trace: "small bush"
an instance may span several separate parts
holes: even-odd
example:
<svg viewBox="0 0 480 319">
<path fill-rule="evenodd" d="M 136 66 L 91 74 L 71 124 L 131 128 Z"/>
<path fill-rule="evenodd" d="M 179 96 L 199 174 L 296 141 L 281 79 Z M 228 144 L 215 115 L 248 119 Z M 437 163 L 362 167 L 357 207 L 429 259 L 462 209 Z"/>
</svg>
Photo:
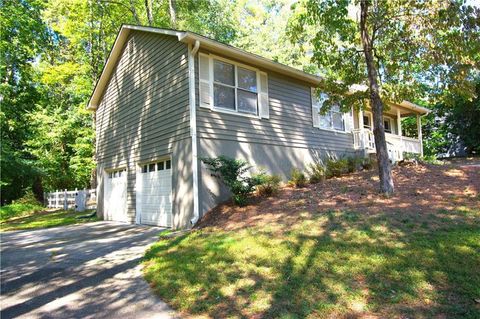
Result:
<svg viewBox="0 0 480 319">
<path fill-rule="evenodd" d="M 262 196 L 271 196 L 275 194 L 279 191 L 281 181 L 281 177 L 277 175 L 270 175 L 265 173 L 261 173 L 256 175 L 256 177 L 259 183 L 256 188 L 259 195 Z"/>
<path fill-rule="evenodd" d="M 12 203 L 17 204 L 24 204 L 35 205 L 40 206 L 41 204 L 37 199 L 35 195 L 31 189 L 28 189 L 24 195 L 20 198 L 18 199 L 13 201 Z"/>
<path fill-rule="evenodd" d="M 348 168 L 349 164 L 347 158 L 344 158 L 340 159 L 328 159 L 326 162 L 326 177 L 329 178 L 334 177 L 338 177 L 347 173 L 348 173 Z"/>
<path fill-rule="evenodd" d="M 356 157 L 350 157 L 347 159 L 348 163 L 348 173 L 352 173 L 359 170 L 362 166 L 363 162 L 363 158 L 354 156 Z"/>
<path fill-rule="evenodd" d="M 307 167 L 307 172 L 309 176 L 309 182 L 313 184 L 318 183 L 325 180 L 325 175 L 326 171 L 325 166 L 321 163 L 310 163 Z"/>
<path fill-rule="evenodd" d="M 366 170 L 370 170 L 374 168 L 375 162 L 370 158 L 364 158 L 362 164 L 362 168 Z"/>
<path fill-rule="evenodd" d="M 306 185 L 307 179 L 304 173 L 298 169 L 297 168 L 293 168 L 291 172 L 291 178 L 289 182 L 289 185 L 296 187 L 303 187 Z"/>
<path fill-rule="evenodd" d="M 246 161 L 229 158 L 225 156 L 220 156 L 215 158 L 203 158 L 200 160 L 207 165 L 212 173 L 212 175 L 222 180 L 232 193 L 232 197 L 235 204 L 241 206 L 245 205 L 248 197 L 254 190 L 255 188 L 260 182 L 257 176 L 248 177 L 246 174 L 251 167 Z"/>
</svg>

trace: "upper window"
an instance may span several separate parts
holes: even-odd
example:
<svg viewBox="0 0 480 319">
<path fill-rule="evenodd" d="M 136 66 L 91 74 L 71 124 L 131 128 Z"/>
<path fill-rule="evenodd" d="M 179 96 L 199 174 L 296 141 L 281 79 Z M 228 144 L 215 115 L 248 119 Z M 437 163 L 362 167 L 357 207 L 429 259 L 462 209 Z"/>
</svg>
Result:
<svg viewBox="0 0 480 319">
<path fill-rule="evenodd" d="M 214 59 L 214 106 L 216 107 L 238 112 L 258 115 L 257 75 L 255 71 Z"/>
<path fill-rule="evenodd" d="M 341 111 L 339 106 L 337 105 L 332 106 L 326 113 L 320 115 L 321 108 L 324 101 L 329 97 L 325 94 L 321 94 L 319 98 L 314 94 L 312 94 L 312 102 L 313 110 L 312 110 L 314 118 L 314 126 L 322 128 L 334 130 L 345 131 L 345 124 L 344 113 Z M 318 120 L 318 125 L 315 124 Z"/>
<path fill-rule="evenodd" d="M 247 116 L 255 116 L 261 118 L 269 118 L 268 80 L 267 74 L 256 69 L 242 64 L 211 55 L 199 53 L 199 94 L 200 106 L 214 110 L 240 114 Z"/>
<path fill-rule="evenodd" d="M 384 128 L 385 132 L 390 133 L 392 133 L 392 128 L 391 119 L 386 117 L 384 119 Z"/>
<path fill-rule="evenodd" d="M 365 113 L 363 116 L 363 127 L 370 130 L 372 129 L 372 125 L 371 118 L 369 113 Z"/>
</svg>

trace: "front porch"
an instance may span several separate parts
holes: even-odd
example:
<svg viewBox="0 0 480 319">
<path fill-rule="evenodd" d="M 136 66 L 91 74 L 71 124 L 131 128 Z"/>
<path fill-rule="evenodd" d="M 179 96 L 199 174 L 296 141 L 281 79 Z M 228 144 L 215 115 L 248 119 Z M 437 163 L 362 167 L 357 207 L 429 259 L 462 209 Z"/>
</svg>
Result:
<svg viewBox="0 0 480 319">
<path fill-rule="evenodd" d="M 390 160 L 394 162 L 404 159 L 405 153 L 410 153 L 423 155 L 421 116 L 427 114 L 429 110 L 408 102 L 403 102 L 400 104 L 389 104 L 389 110 L 384 113 L 384 123 L 387 146 Z M 354 122 L 353 137 L 355 149 L 364 150 L 365 155 L 376 152 L 373 131 L 373 118 L 370 109 L 354 112 Z M 416 117 L 416 134 L 411 134 L 414 136 L 405 136 L 405 132 L 402 129 L 402 119 L 408 117 Z"/>
</svg>

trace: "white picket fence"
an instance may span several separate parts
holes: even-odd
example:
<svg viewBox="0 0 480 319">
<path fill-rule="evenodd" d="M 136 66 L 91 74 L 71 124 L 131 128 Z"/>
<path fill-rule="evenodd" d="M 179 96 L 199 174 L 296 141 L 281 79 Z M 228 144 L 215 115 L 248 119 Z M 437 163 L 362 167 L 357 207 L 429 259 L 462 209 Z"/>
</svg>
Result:
<svg viewBox="0 0 480 319">
<path fill-rule="evenodd" d="M 67 210 L 68 209 L 74 209 L 77 211 L 83 211 L 86 209 L 96 209 L 96 189 L 88 189 L 78 190 L 76 189 L 72 191 L 65 190 L 47 193 L 44 194 L 45 204 L 48 208 L 59 208 Z"/>
</svg>

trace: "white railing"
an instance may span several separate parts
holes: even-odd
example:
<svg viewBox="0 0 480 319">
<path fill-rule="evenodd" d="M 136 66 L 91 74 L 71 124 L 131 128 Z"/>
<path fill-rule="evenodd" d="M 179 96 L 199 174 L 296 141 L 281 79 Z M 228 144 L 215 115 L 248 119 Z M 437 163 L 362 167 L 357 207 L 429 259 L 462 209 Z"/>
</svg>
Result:
<svg viewBox="0 0 480 319">
<path fill-rule="evenodd" d="M 70 191 L 65 190 L 48 193 L 45 193 L 44 197 L 45 201 L 45 205 L 49 208 L 74 209 L 77 211 L 83 211 L 86 209 L 96 209 L 96 189 L 91 189 L 77 190 Z"/>
<path fill-rule="evenodd" d="M 403 152 L 421 154 L 421 145 L 420 140 L 413 138 L 386 133 L 386 138 L 387 146 L 390 158 L 394 161 L 403 159 Z M 375 144 L 373 132 L 368 130 L 357 129 L 353 131 L 354 146 L 358 149 L 365 149 L 371 151 L 375 151 Z"/>
</svg>

